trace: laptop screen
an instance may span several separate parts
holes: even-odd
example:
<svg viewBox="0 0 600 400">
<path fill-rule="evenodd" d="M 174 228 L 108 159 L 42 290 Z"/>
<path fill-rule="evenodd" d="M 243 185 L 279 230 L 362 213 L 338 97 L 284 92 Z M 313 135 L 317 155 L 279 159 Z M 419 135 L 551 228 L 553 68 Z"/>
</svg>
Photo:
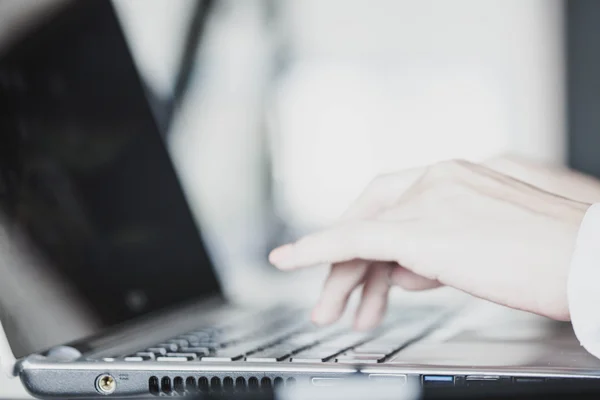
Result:
<svg viewBox="0 0 600 400">
<path fill-rule="evenodd" d="M 192 300 L 220 294 L 220 287 L 167 150 L 148 103 L 143 85 L 136 69 L 111 2 L 102 0 L 73 1 L 49 21 L 0 55 L 0 207 L 11 226 L 17 226 L 47 261 L 46 265 L 59 272 L 105 325 L 112 325 L 146 313 Z"/>
</svg>

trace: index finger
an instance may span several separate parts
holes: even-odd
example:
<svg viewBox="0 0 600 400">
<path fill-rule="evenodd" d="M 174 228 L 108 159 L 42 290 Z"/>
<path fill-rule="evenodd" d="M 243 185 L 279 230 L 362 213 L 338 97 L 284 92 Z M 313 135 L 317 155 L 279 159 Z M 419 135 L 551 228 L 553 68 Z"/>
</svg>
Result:
<svg viewBox="0 0 600 400">
<path fill-rule="evenodd" d="M 401 243 L 410 249 L 412 240 L 407 236 L 398 222 L 372 221 L 360 221 L 337 226 L 309 235 L 292 244 L 285 245 L 272 251 L 269 258 L 272 264 L 281 269 L 286 270 L 317 265 L 343 262 L 355 259 L 365 259 L 375 261 L 398 261 L 399 255 L 396 243 Z"/>
</svg>

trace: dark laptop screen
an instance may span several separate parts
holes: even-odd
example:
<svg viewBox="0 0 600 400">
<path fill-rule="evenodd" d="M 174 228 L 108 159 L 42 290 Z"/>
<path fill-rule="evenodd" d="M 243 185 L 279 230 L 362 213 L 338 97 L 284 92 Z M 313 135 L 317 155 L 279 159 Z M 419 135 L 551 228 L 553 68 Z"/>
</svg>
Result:
<svg viewBox="0 0 600 400">
<path fill-rule="evenodd" d="M 73 284 L 105 324 L 117 323 L 135 316 L 190 300 L 220 293 L 220 289 L 166 148 L 150 109 L 142 85 L 111 3 L 104 0 L 73 1 L 55 17 L 0 56 L 0 207 L 12 223 L 19 225 L 52 266 Z"/>
</svg>

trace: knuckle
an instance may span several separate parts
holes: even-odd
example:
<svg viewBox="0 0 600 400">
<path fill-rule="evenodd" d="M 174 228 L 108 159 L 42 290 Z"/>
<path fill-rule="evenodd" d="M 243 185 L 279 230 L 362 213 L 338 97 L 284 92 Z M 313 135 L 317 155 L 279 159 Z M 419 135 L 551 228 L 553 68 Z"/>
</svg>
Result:
<svg viewBox="0 0 600 400">
<path fill-rule="evenodd" d="M 371 181 L 367 186 L 367 190 L 365 191 L 378 191 L 382 189 L 387 187 L 392 180 L 394 179 L 394 174 L 380 174 L 371 180 Z"/>
<path fill-rule="evenodd" d="M 440 176 L 447 177 L 455 176 L 472 169 L 473 163 L 470 162 L 463 159 L 452 159 L 448 160 L 445 160 L 437 163 L 432 166 L 431 172 Z"/>
<path fill-rule="evenodd" d="M 461 195 L 465 192 L 466 188 L 464 184 L 466 176 L 472 172 L 473 168 L 470 162 L 463 160 L 448 160 L 432 165 L 428 171 L 426 183 L 427 192 L 434 192 L 436 196 L 442 198 L 453 197 Z"/>
</svg>

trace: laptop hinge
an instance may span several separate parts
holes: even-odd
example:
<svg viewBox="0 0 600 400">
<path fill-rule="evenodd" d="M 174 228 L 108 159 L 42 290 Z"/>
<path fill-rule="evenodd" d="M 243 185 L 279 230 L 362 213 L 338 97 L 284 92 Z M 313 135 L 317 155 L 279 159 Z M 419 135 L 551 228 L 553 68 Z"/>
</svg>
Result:
<svg viewBox="0 0 600 400">
<path fill-rule="evenodd" d="M 13 378 L 17 376 L 16 371 L 16 359 L 8 341 L 5 331 L 2 325 L 2 321 L 0 319 L 0 365 L 1 371 L 3 375 L 8 377 Z"/>
</svg>

